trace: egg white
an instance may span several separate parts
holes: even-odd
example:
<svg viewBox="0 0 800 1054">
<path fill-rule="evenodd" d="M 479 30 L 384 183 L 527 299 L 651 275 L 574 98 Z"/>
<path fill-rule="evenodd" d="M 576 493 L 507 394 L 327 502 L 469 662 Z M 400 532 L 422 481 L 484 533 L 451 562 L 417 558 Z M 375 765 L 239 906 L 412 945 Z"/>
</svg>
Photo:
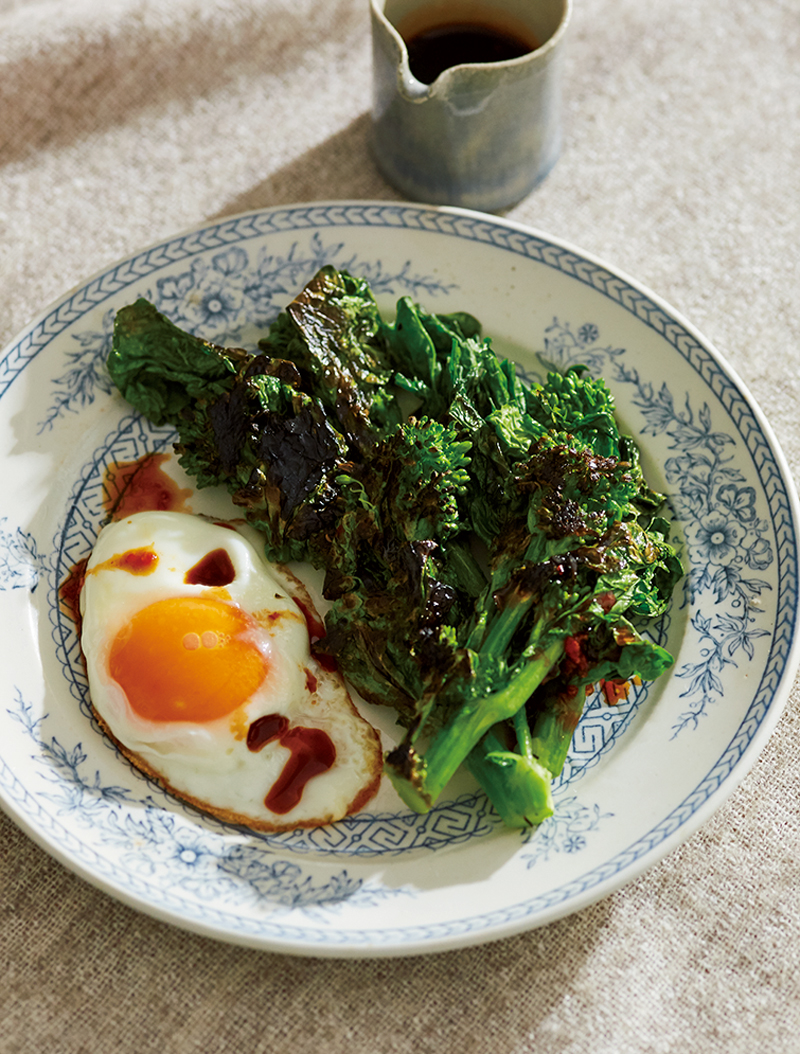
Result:
<svg viewBox="0 0 800 1054">
<path fill-rule="evenodd" d="M 241 526 L 237 530 L 185 513 L 152 511 L 137 513 L 103 527 L 88 562 L 81 597 L 81 644 L 86 662 L 92 705 L 101 723 L 133 763 L 180 797 L 224 819 L 269 831 L 331 822 L 362 806 L 377 789 L 381 764 L 380 738 L 354 707 L 340 675 L 321 666 L 311 654 L 307 620 L 283 583 L 293 586 L 286 569 L 271 568 Z M 247 702 L 234 713 L 208 722 L 150 721 L 135 712 L 109 670 L 109 657 L 115 637 L 137 612 L 160 599 L 186 596 L 218 596 L 254 617 L 259 625 L 253 641 L 268 662 L 268 675 Z M 288 813 L 276 814 L 265 806 L 265 797 L 283 770 L 291 751 L 274 740 L 255 753 L 248 748 L 245 733 L 252 721 L 269 714 L 282 714 L 290 725 L 323 729 L 333 742 L 337 755 L 331 768 L 307 781 L 299 803 Z M 225 549 L 236 573 L 233 581 L 220 588 L 185 583 L 186 573 L 215 549 Z M 151 547 L 158 565 L 149 573 L 135 574 L 114 564 L 122 553 Z"/>
</svg>

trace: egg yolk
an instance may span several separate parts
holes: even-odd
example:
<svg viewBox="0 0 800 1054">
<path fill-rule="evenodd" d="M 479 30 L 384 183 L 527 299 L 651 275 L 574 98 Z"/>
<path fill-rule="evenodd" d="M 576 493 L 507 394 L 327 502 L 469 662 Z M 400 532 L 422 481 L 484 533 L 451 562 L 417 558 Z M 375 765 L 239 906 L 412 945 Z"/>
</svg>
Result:
<svg viewBox="0 0 800 1054">
<path fill-rule="evenodd" d="M 140 716 L 151 721 L 207 722 L 223 717 L 244 704 L 262 683 L 268 673 L 268 660 L 246 634 L 256 629 L 255 623 L 241 608 L 208 597 L 175 597 L 160 600 L 137 612 L 116 636 L 111 648 L 109 664 L 111 675 L 123 689 L 133 710 Z"/>
</svg>

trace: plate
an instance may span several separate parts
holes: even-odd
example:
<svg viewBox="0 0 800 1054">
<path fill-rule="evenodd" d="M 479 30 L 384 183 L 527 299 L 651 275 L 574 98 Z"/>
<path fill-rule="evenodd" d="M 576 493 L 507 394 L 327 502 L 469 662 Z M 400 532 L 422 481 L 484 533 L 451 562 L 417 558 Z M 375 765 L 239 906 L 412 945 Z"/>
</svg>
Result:
<svg viewBox="0 0 800 1054">
<path fill-rule="evenodd" d="M 457 209 L 355 202 L 304 205 L 253 212 L 197 228 L 134 255 L 84 283 L 48 309 L 5 350 L 0 368 L 0 457 L 4 479 L 0 526 L 0 601 L 7 642 L 0 726 L 0 797 L 9 815 L 54 857 L 114 897 L 163 920 L 218 939 L 287 953 L 322 956 L 386 956 L 438 951 L 492 940 L 550 922 L 606 896 L 658 861 L 706 820 L 745 775 L 774 727 L 797 669 L 797 502 L 785 463 L 764 418 L 729 367 L 704 338 L 655 295 L 582 251 L 512 222 Z M 433 311 L 468 310 L 480 318 L 500 353 L 512 357 L 529 378 L 579 362 L 604 376 L 615 395 L 622 424 L 640 440 L 648 480 L 670 496 L 677 540 L 691 570 L 670 611 L 651 631 L 677 658 L 670 673 L 611 708 L 593 697 L 575 735 L 567 765 L 555 788 L 556 813 L 534 832 L 507 831 L 468 777 L 458 777 L 428 816 L 411 814 L 386 786 L 367 811 L 329 827 L 278 835 L 254 834 L 206 818 L 167 796 L 120 757 L 92 720 L 74 626 L 58 596 L 68 570 L 89 552 L 103 515 L 103 472 L 107 464 L 171 449 L 172 433 L 138 418 L 111 388 L 104 367 L 115 310 L 144 295 L 180 325 L 221 343 L 251 347 L 284 304 L 325 263 L 365 276 L 387 312 L 406 293 Z M 212 491 L 191 500 L 214 514 L 228 499 Z M 391 718 L 370 711 L 390 740 Z"/>
</svg>

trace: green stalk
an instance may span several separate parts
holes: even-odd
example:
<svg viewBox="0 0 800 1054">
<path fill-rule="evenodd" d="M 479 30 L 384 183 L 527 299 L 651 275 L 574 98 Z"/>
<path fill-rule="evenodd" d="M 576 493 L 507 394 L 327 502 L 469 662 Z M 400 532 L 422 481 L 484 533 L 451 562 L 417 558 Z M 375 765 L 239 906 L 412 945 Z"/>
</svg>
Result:
<svg viewBox="0 0 800 1054">
<path fill-rule="evenodd" d="M 445 548 L 448 570 L 453 574 L 457 581 L 467 592 L 471 597 L 479 597 L 486 587 L 486 577 L 481 570 L 475 557 L 466 545 L 461 540 L 449 541 Z"/>
<path fill-rule="evenodd" d="M 408 742 L 387 755 L 385 770 L 403 801 L 416 812 L 427 812 L 458 768 L 476 744 L 494 724 L 513 717 L 563 654 L 563 640 L 557 639 L 527 663 L 506 687 L 482 699 L 465 704 L 448 724 L 434 735 L 423 756 Z"/>
<path fill-rule="evenodd" d="M 532 738 L 525 708 L 520 708 L 514 716 L 513 721 L 518 745 L 520 752 L 523 756 L 530 757 L 534 756 L 532 748 Z"/>
<path fill-rule="evenodd" d="M 550 708 L 543 710 L 534 723 L 530 747 L 531 751 L 554 777 L 559 775 L 562 771 L 575 729 L 583 711 L 586 694 L 585 687 L 579 687 L 567 706 L 556 712 Z"/>
<path fill-rule="evenodd" d="M 505 608 L 500 616 L 493 619 L 488 632 L 482 641 L 479 650 L 485 654 L 496 655 L 504 654 L 518 627 L 528 613 L 533 603 L 533 598 L 529 597 L 524 600 L 519 600 Z M 538 639 L 540 626 L 532 640 L 532 644 Z"/>
<path fill-rule="evenodd" d="M 468 755 L 464 764 L 486 793 L 503 822 L 509 827 L 520 828 L 537 825 L 554 813 L 551 785 L 553 775 L 529 753 L 518 754 L 504 748 L 494 730 L 490 730 Z M 514 717 L 522 715 L 527 725 L 523 706 Z"/>
</svg>

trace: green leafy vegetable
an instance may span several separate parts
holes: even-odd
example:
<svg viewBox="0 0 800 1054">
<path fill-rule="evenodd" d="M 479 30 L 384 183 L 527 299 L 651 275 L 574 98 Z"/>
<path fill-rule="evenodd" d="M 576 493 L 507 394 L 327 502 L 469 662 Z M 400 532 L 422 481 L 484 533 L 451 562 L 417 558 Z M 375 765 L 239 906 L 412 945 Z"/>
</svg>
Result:
<svg viewBox="0 0 800 1054">
<path fill-rule="evenodd" d="M 432 315 L 408 298 L 400 299 L 394 321 L 383 320 L 366 282 L 325 267 L 280 315 L 254 355 L 210 345 L 177 329 L 144 300 L 118 313 L 108 370 L 127 400 L 156 422 L 171 421 L 177 429 L 180 461 L 200 486 L 223 483 L 248 519 L 262 531 L 270 560 L 304 560 L 325 569 L 326 635 L 316 649 L 336 659 L 346 677 L 369 700 L 394 706 L 408 733 L 386 757 L 385 770 L 404 801 L 417 811 L 429 810 L 459 765 L 466 764 L 509 826 L 537 824 L 552 812 L 551 781 L 561 770 L 590 685 L 656 678 L 672 664 L 668 653 L 639 633 L 640 623 L 665 611 L 682 570 L 659 512 L 663 500 L 643 479 L 635 442 L 619 432 L 608 387 L 579 370 L 549 376 L 544 386 L 526 387 L 509 362 L 499 360 L 472 315 Z"/>
</svg>

